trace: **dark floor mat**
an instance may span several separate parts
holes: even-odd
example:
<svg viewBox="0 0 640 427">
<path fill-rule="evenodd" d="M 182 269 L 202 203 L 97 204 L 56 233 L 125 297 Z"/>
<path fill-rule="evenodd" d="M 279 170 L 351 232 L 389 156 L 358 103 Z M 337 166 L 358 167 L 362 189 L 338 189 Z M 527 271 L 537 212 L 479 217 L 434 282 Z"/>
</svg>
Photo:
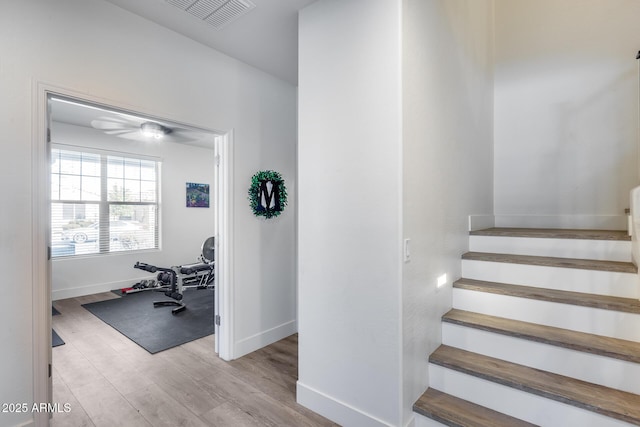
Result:
<svg viewBox="0 0 640 427">
<path fill-rule="evenodd" d="M 160 292 L 148 291 L 130 294 L 118 298 L 81 305 L 96 316 L 151 353 L 156 353 L 214 333 L 214 293 L 212 289 L 191 289 L 185 291 L 183 301 L 187 308 L 183 311 L 174 315 L 171 313 L 172 307 L 162 307 L 154 308 L 153 301 L 172 300 Z"/>
<path fill-rule="evenodd" d="M 52 316 L 59 315 L 60 313 L 56 308 L 52 306 Z"/>
<path fill-rule="evenodd" d="M 65 343 L 56 332 L 56 331 L 52 329 L 52 347 L 58 347 L 56 346 L 64 345 Z"/>
</svg>

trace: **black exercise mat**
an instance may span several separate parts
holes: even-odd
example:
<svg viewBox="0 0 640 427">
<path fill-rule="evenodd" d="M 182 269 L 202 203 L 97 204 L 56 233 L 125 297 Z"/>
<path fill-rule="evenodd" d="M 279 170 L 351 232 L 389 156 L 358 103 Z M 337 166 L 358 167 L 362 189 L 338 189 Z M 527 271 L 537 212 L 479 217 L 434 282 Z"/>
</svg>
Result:
<svg viewBox="0 0 640 427">
<path fill-rule="evenodd" d="M 56 332 L 56 331 L 52 329 L 52 347 L 58 347 L 56 346 L 64 345 L 65 343 Z"/>
<path fill-rule="evenodd" d="M 52 306 L 52 316 L 59 315 L 60 313 L 56 308 Z"/>
<path fill-rule="evenodd" d="M 118 298 L 81 305 L 86 309 L 152 354 L 195 340 L 214 333 L 214 294 L 212 289 L 189 289 L 184 292 L 183 302 L 187 308 L 183 311 L 174 315 L 171 306 L 154 308 L 153 301 L 159 301 L 172 300 L 161 292 L 147 291 L 129 294 Z"/>
</svg>

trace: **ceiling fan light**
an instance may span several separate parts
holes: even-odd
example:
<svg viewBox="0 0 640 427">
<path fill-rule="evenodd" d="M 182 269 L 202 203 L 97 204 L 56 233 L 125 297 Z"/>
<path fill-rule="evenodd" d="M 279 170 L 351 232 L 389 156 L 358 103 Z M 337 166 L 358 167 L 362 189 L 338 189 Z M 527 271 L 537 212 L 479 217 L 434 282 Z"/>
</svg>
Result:
<svg viewBox="0 0 640 427">
<path fill-rule="evenodd" d="M 167 132 L 167 128 L 157 123 L 151 122 L 143 122 L 140 127 L 141 132 L 144 136 L 159 139 L 169 132 Z"/>
</svg>

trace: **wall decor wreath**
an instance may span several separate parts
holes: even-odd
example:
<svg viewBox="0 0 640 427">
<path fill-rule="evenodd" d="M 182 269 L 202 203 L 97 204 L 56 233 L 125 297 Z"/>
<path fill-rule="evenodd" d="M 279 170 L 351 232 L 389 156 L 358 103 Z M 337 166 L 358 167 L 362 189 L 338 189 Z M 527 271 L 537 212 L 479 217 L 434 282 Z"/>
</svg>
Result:
<svg viewBox="0 0 640 427">
<path fill-rule="evenodd" d="M 281 177 L 280 173 L 269 170 L 257 172 L 251 179 L 251 185 L 248 192 L 248 197 L 252 209 L 255 216 L 269 218 L 278 217 L 287 205 L 287 193 L 283 178 Z"/>
</svg>

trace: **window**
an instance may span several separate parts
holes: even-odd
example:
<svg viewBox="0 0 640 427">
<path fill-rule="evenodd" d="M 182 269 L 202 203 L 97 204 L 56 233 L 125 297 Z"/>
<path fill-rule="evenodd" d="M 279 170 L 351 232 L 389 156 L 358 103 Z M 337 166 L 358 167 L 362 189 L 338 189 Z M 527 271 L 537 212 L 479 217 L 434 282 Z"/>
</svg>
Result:
<svg viewBox="0 0 640 427">
<path fill-rule="evenodd" d="M 158 225 L 159 161 L 133 157 L 127 154 L 95 152 L 55 146 L 51 151 L 51 221 L 53 257 L 95 254 L 158 248 Z"/>
</svg>

